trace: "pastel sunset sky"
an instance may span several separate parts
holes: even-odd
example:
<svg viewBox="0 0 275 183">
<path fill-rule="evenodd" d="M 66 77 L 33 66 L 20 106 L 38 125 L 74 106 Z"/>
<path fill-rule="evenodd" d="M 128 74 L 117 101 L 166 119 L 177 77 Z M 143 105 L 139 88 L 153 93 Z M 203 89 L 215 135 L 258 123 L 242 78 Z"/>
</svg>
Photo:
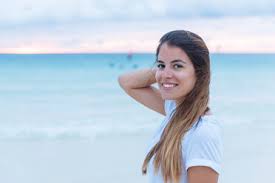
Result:
<svg viewBox="0 0 275 183">
<path fill-rule="evenodd" d="M 203 37 L 207 44 L 211 52 L 240 53 L 275 53 L 275 0 L 211 0 L 207 1 L 203 0 L 195 0 L 191 1 L 183 0 L 71 0 L 10 0 L 1 3 L 0 12 L 0 53 L 95 53 L 118 52 L 154 52 L 159 39 L 166 32 L 177 29 L 185 29 L 197 33 Z"/>
</svg>

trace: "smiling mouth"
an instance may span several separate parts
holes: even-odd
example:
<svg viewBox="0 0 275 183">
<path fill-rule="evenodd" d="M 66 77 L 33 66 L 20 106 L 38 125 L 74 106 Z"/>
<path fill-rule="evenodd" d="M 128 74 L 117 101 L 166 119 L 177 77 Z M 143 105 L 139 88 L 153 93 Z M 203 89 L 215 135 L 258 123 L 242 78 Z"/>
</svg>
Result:
<svg viewBox="0 0 275 183">
<path fill-rule="evenodd" d="M 162 87 L 166 89 L 170 89 L 175 87 L 179 85 L 178 84 L 170 83 L 162 83 Z"/>
</svg>

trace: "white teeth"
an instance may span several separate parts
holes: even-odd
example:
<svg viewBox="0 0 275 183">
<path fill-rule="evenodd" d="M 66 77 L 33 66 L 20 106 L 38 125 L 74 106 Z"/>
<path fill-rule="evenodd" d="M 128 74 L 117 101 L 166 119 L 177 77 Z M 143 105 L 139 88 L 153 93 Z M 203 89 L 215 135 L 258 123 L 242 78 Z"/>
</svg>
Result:
<svg viewBox="0 0 275 183">
<path fill-rule="evenodd" d="M 167 88 L 171 88 L 176 86 L 176 84 L 163 84 L 163 87 Z"/>
</svg>

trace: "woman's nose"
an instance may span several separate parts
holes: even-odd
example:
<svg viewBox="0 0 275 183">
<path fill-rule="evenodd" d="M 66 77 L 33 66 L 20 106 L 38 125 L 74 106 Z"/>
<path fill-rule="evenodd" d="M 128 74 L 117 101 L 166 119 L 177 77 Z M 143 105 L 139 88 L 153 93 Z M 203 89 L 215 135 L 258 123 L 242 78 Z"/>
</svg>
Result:
<svg viewBox="0 0 275 183">
<path fill-rule="evenodd" d="M 169 68 L 165 68 L 163 71 L 163 76 L 167 78 L 171 78 L 173 75 L 173 71 Z"/>
</svg>

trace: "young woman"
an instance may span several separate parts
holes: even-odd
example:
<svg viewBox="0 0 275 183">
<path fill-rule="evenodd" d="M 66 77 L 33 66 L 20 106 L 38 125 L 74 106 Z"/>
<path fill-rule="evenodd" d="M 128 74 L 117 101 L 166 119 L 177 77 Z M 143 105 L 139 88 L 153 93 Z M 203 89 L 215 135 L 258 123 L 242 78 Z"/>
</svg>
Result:
<svg viewBox="0 0 275 183">
<path fill-rule="evenodd" d="M 156 53 L 156 67 L 152 69 L 144 69 L 124 74 L 119 77 L 119 83 L 126 93 L 142 104 L 153 110 L 166 116 L 158 131 L 156 133 L 150 144 L 147 156 L 145 158 L 142 168 L 144 174 L 149 173 L 151 183 L 217 183 L 221 169 L 222 147 L 220 126 L 211 113 L 208 107 L 209 97 L 210 71 L 210 65 L 209 52 L 202 38 L 192 32 L 181 30 L 167 32 L 160 40 Z M 151 85 L 155 83 L 159 84 L 157 88 Z"/>
</svg>

